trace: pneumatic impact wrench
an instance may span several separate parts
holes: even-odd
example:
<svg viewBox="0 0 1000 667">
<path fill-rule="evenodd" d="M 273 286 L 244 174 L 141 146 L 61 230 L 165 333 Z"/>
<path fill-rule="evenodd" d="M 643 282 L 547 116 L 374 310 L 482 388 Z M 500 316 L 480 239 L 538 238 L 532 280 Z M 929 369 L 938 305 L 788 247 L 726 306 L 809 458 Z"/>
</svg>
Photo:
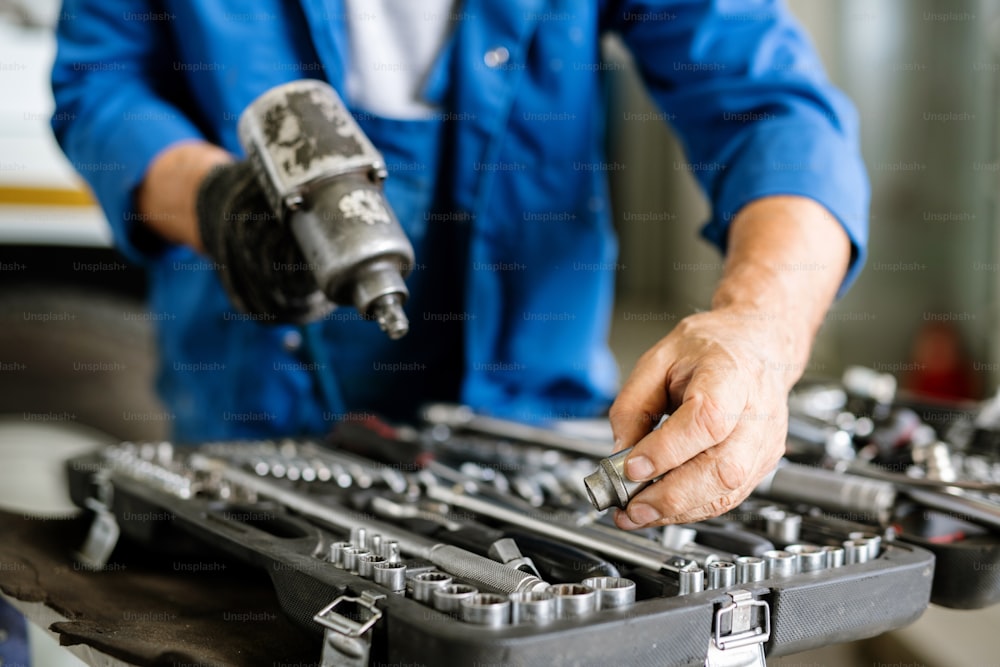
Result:
<svg viewBox="0 0 1000 667">
<path fill-rule="evenodd" d="M 319 80 L 302 80 L 275 87 L 257 98 L 241 115 L 238 125 L 239 139 L 280 222 L 289 226 L 323 293 L 334 305 L 353 304 L 362 315 L 373 318 L 390 338 L 397 339 L 406 334 L 410 325 L 402 308 L 409 294 L 404 282 L 414 263 L 413 248 L 386 200 L 382 186 L 388 172 L 381 155 L 358 126 L 333 88 Z"/>
</svg>

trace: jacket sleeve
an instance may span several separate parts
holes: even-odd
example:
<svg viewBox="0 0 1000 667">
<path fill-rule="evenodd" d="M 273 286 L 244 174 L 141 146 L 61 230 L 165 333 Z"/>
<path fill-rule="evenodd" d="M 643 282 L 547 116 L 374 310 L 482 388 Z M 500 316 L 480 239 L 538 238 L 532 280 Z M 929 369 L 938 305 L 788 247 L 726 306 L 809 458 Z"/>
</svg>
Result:
<svg viewBox="0 0 1000 667">
<path fill-rule="evenodd" d="M 158 8 L 159 2 L 127 0 L 64 0 L 57 32 L 57 52 L 51 76 L 56 108 L 52 121 L 55 137 L 73 165 L 89 184 L 105 212 L 119 249 L 134 262 L 150 258 L 166 244 L 146 228 L 134 207 L 133 196 L 154 157 L 174 143 L 202 138 L 202 134 L 170 99 L 178 99 L 168 22 L 175 18 Z"/>
<path fill-rule="evenodd" d="M 725 251 L 729 223 L 744 205 L 760 197 L 783 194 L 806 196 L 825 206 L 840 222 L 852 242 L 852 263 L 839 292 L 844 293 L 862 267 L 868 228 L 869 185 L 860 153 L 857 113 L 848 99 L 828 82 L 816 52 L 782 0 L 624 0 L 606 5 L 605 25 L 620 34 L 632 52 L 645 83 L 662 111 L 679 132 L 693 173 L 712 201 L 713 214 L 701 233 Z"/>
</svg>

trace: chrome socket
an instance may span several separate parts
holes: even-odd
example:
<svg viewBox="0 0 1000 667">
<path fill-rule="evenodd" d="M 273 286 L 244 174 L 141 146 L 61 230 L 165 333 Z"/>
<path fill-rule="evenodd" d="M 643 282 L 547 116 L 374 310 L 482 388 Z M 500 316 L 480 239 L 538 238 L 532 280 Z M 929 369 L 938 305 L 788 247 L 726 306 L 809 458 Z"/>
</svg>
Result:
<svg viewBox="0 0 1000 667">
<path fill-rule="evenodd" d="M 706 569 L 708 576 L 708 589 L 719 589 L 733 586 L 736 582 L 736 567 L 734 563 L 725 561 L 720 561 L 709 564 Z"/>
<path fill-rule="evenodd" d="M 371 553 L 365 549 L 362 549 L 355 546 L 344 548 L 342 552 L 342 560 L 344 569 L 356 574 L 358 573 L 358 557 L 363 555 Z"/>
<path fill-rule="evenodd" d="M 511 622 L 515 624 L 522 623 L 545 624 L 556 618 L 555 596 L 550 591 L 523 591 L 509 594 L 511 605 Z"/>
<path fill-rule="evenodd" d="M 634 604 L 636 596 L 636 585 L 634 581 L 622 577 L 603 576 L 584 579 L 582 585 L 594 589 L 597 594 L 597 606 L 599 610 L 625 607 Z"/>
<path fill-rule="evenodd" d="M 362 527 L 356 527 L 351 529 L 351 533 L 350 540 L 354 546 L 360 549 L 368 550 L 368 545 L 367 530 Z"/>
<path fill-rule="evenodd" d="M 253 459 L 252 458 L 250 465 L 254 472 L 257 476 L 265 477 L 269 475 L 270 467 L 266 459 L 258 457 Z"/>
<path fill-rule="evenodd" d="M 598 510 L 604 510 L 614 506 L 621 508 L 625 508 L 630 500 L 654 480 L 638 482 L 632 481 L 625 476 L 623 467 L 626 458 L 631 451 L 631 447 L 600 461 L 598 469 L 583 479 L 591 504 Z"/>
<path fill-rule="evenodd" d="M 869 551 L 869 560 L 874 560 L 880 555 L 882 538 L 878 534 L 863 532 L 853 532 L 848 534 L 848 538 L 852 540 L 867 540 Z"/>
<path fill-rule="evenodd" d="M 845 550 L 841 547 L 829 546 L 825 546 L 821 549 L 826 553 L 827 565 L 828 568 L 837 568 L 842 567 L 845 563 Z"/>
<path fill-rule="evenodd" d="M 801 572 L 809 572 L 822 570 L 827 568 L 827 553 L 821 548 L 815 545 L 801 544 L 793 544 L 787 546 L 785 550 L 798 556 L 799 560 L 799 568 Z"/>
<path fill-rule="evenodd" d="M 678 571 L 678 595 L 686 595 L 700 592 L 704 590 L 704 571 L 700 568 L 696 566 L 693 567 L 685 566 Z"/>
<path fill-rule="evenodd" d="M 374 553 L 370 553 L 357 556 L 357 564 L 358 574 L 363 577 L 369 579 L 373 579 L 374 575 L 374 568 L 376 564 L 385 562 L 385 558 Z"/>
<path fill-rule="evenodd" d="M 309 461 L 302 459 L 296 459 L 295 462 L 300 471 L 300 477 L 303 482 L 314 482 L 317 478 L 317 473 L 315 467 Z"/>
<path fill-rule="evenodd" d="M 400 563 L 385 562 L 381 562 L 373 565 L 373 578 L 376 583 L 394 592 L 399 593 L 405 592 L 406 586 L 406 566 Z"/>
<path fill-rule="evenodd" d="M 322 461 L 318 459 L 312 459 L 311 463 L 316 473 L 317 480 L 321 482 L 327 482 L 331 480 L 332 476 L 330 468 Z"/>
<path fill-rule="evenodd" d="M 445 587 L 453 583 L 453 577 L 447 574 L 439 571 L 420 572 L 411 579 L 413 598 L 418 601 L 430 604 L 432 596 L 434 590 Z"/>
<path fill-rule="evenodd" d="M 460 619 L 469 623 L 493 627 L 500 627 L 510 623 L 511 613 L 511 602 L 506 596 L 489 593 L 479 593 L 459 601 Z"/>
<path fill-rule="evenodd" d="M 765 534 L 771 539 L 780 543 L 787 544 L 798 542 L 800 538 L 802 517 L 800 515 L 788 513 L 780 510 L 776 510 L 765 514 Z"/>
<path fill-rule="evenodd" d="M 866 539 L 845 540 L 843 544 L 845 555 L 845 561 L 847 565 L 862 563 L 869 561 L 871 550 L 870 541 Z"/>
<path fill-rule="evenodd" d="M 764 559 L 758 557 L 748 556 L 743 556 L 736 559 L 737 579 L 737 583 L 741 584 L 758 582 L 766 579 L 766 563 Z"/>
<path fill-rule="evenodd" d="M 285 477 L 290 481 L 298 481 L 302 476 L 302 471 L 298 463 L 295 459 L 286 459 Z"/>
<path fill-rule="evenodd" d="M 286 469 L 284 459 L 277 457 L 270 457 L 269 466 L 269 474 L 274 477 L 280 479 L 285 477 Z"/>
<path fill-rule="evenodd" d="M 799 560 L 797 555 L 788 551 L 782 550 L 770 550 L 763 554 L 766 565 L 766 574 L 767 578 L 792 576 L 799 572 Z"/>
<path fill-rule="evenodd" d="M 479 593 L 477 588 L 464 584 L 452 584 L 444 587 L 432 589 L 432 606 L 439 611 L 450 614 L 456 614 L 459 612 L 460 604 L 463 600 L 471 598 Z"/>
<path fill-rule="evenodd" d="M 580 584 L 556 584 L 548 588 L 555 597 L 556 617 L 561 618 L 576 618 L 588 615 L 597 610 L 597 593 L 593 588 Z"/>
<path fill-rule="evenodd" d="M 335 542 L 329 545 L 329 562 L 339 568 L 343 568 L 343 553 L 345 549 L 354 547 L 350 542 L 341 541 L 339 542 Z"/>
<path fill-rule="evenodd" d="M 353 483 L 353 479 L 349 473 L 340 465 L 333 462 L 330 467 L 331 480 L 339 487 L 345 489 L 349 488 Z"/>
</svg>

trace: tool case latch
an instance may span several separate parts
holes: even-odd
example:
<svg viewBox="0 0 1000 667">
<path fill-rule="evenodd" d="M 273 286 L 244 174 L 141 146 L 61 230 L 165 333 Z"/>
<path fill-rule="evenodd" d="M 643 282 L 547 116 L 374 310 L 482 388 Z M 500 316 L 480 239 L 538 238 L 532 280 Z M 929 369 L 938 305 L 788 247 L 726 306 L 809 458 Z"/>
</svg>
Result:
<svg viewBox="0 0 1000 667">
<path fill-rule="evenodd" d="M 87 498 L 84 502 L 85 507 L 93 511 L 94 515 L 88 534 L 82 547 L 75 555 L 77 562 L 86 569 L 99 571 L 105 568 L 118 542 L 120 535 L 120 527 L 114 514 L 111 510 L 114 488 L 111 483 L 109 469 L 102 469 L 91 478 L 95 488 L 93 497 Z"/>
<path fill-rule="evenodd" d="M 364 591 L 359 598 L 341 595 L 314 616 L 313 620 L 325 627 L 321 667 L 368 667 L 371 642 L 371 630 L 382 616 L 382 611 L 377 608 L 378 601 L 384 599 L 385 595 Z M 355 613 L 348 615 L 335 610 L 350 604 L 355 606 Z"/>
<path fill-rule="evenodd" d="M 770 609 L 767 602 L 755 599 L 750 591 L 740 589 L 727 592 L 729 601 L 718 608 L 715 612 L 712 637 L 706 660 L 706 667 L 753 667 L 766 665 L 763 645 L 770 638 Z"/>
</svg>

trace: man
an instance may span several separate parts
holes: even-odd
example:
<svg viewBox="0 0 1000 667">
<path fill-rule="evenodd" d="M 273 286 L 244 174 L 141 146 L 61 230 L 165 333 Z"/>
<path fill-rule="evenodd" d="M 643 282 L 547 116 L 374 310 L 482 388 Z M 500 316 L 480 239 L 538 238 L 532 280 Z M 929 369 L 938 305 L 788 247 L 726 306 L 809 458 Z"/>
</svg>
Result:
<svg viewBox="0 0 1000 667">
<path fill-rule="evenodd" d="M 617 380 L 606 337 L 612 302 L 612 273 L 573 270 L 574 265 L 614 262 L 615 251 L 603 168 L 599 37 L 608 30 L 621 34 L 657 103 L 669 114 L 714 208 L 704 236 L 729 252 L 711 310 L 688 316 L 642 357 L 609 409 L 616 450 L 636 445 L 625 470 L 635 480 L 667 475 L 638 496 L 616 521 L 623 528 L 698 520 L 730 509 L 773 467 L 784 450 L 787 392 L 800 375 L 826 310 L 862 265 L 868 192 L 850 102 L 826 82 L 816 55 L 783 4 L 774 0 L 518 1 L 453 0 L 261 0 L 250 10 L 239 0 L 65 0 L 53 77 L 56 137 L 100 199 L 124 254 L 147 267 L 163 363 L 158 386 L 181 441 L 323 432 L 352 409 L 407 419 L 425 400 L 459 400 L 481 411 L 528 420 L 601 414 L 613 400 Z M 218 278 L 234 271 L 261 275 L 300 270 L 295 262 L 275 261 L 274 227 L 262 227 L 246 202 L 259 197 L 237 160 L 236 118 L 251 101 L 273 86 L 303 78 L 324 78 L 340 92 L 388 163 L 387 196 L 416 250 L 406 339 L 391 341 L 348 309 L 303 327 L 276 322 L 273 311 L 239 313 Z M 666 412 L 672 416 L 656 433 L 650 430 Z"/>
</svg>

